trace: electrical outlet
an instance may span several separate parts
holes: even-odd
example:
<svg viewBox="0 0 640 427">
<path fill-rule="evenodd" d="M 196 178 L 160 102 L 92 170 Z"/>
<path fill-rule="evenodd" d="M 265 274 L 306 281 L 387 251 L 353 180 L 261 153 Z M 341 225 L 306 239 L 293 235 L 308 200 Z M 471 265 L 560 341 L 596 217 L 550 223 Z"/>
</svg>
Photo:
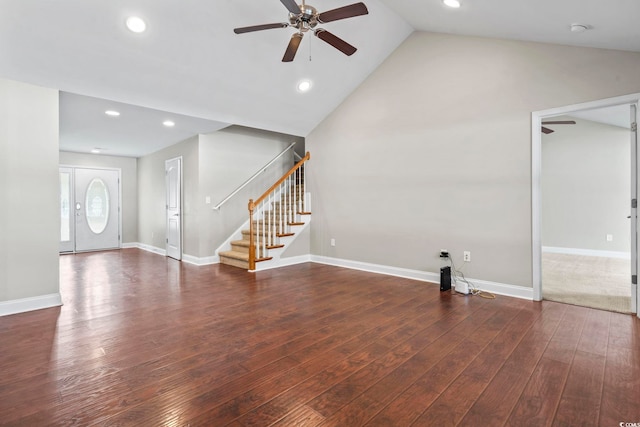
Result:
<svg viewBox="0 0 640 427">
<path fill-rule="evenodd" d="M 205 199 L 205 204 L 209 204 L 211 203 L 211 199 L 210 196 L 206 196 Z"/>
<path fill-rule="evenodd" d="M 463 258 L 464 262 L 471 262 L 471 252 L 469 251 L 464 251 L 463 254 Z"/>
<path fill-rule="evenodd" d="M 335 238 L 331 238 L 330 243 L 331 246 L 334 247 L 336 246 L 336 243 Z"/>
<path fill-rule="evenodd" d="M 613 235 L 611 234 L 607 234 L 606 237 L 606 241 L 608 242 L 612 242 L 613 240 Z"/>
</svg>

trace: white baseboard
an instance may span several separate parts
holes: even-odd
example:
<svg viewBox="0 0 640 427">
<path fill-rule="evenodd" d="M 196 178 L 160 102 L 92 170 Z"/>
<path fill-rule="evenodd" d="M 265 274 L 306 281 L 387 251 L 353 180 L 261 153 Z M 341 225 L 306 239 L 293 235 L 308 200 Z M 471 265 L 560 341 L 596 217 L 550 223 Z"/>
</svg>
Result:
<svg viewBox="0 0 640 427">
<path fill-rule="evenodd" d="M 552 253 L 563 254 L 578 255 L 600 257 L 613 258 L 626 259 L 630 259 L 630 252 L 609 251 L 584 249 L 576 248 L 554 247 L 542 246 L 542 253 Z"/>
<path fill-rule="evenodd" d="M 441 274 L 422 271 L 356 261 L 313 255 L 302 255 L 286 258 L 280 258 L 277 263 L 271 265 L 265 262 L 258 272 L 274 268 L 278 268 L 308 262 L 312 262 L 382 274 L 439 284 Z M 473 284 L 478 289 L 496 294 L 529 300 L 533 300 L 533 288 L 469 278 L 467 280 Z M 219 256 L 213 256 L 200 258 L 184 254 L 183 261 L 194 265 L 201 266 L 219 263 Z M 167 256 L 166 252 L 162 249 L 138 243 L 134 247 Z"/>
<path fill-rule="evenodd" d="M 311 261 L 318 263 L 342 267 L 370 272 L 394 276 L 429 282 L 436 283 L 440 282 L 440 274 L 389 266 L 368 263 L 364 262 L 341 259 L 315 255 L 311 255 Z"/>
<path fill-rule="evenodd" d="M 127 243 L 127 248 L 137 248 L 143 250 L 161 255 L 166 256 L 166 249 L 164 249 L 136 242 L 137 243 Z"/>
<path fill-rule="evenodd" d="M 501 283 L 475 279 L 467 279 L 475 288 L 495 294 L 529 300 L 533 300 L 533 288 Z"/>
<path fill-rule="evenodd" d="M 0 316 L 4 316 L 36 310 L 60 306 L 63 305 L 60 293 L 54 293 L 56 294 L 51 294 L 34 297 L 12 300 L 0 302 Z"/>
<path fill-rule="evenodd" d="M 182 257 L 182 261 L 194 265 L 201 266 L 215 264 L 219 263 L 219 256 L 201 257 L 197 257 L 183 253 Z M 128 243 L 122 246 L 124 248 L 136 248 L 157 254 L 164 256 L 166 256 L 166 250 L 164 249 L 140 243 Z"/>
<path fill-rule="evenodd" d="M 140 244 L 136 242 L 129 242 L 127 243 L 123 243 L 121 246 L 122 249 L 136 248 L 140 248 L 139 247 Z"/>
<path fill-rule="evenodd" d="M 251 272 L 262 271 L 288 266 L 305 263 L 307 262 L 311 262 L 311 255 L 303 255 L 284 258 L 279 258 L 277 263 L 272 264 L 268 264 L 269 261 L 258 263 L 263 264 L 259 270 L 250 270 Z"/>
<path fill-rule="evenodd" d="M 201 266 L 215 264 L 219 264 L 220 262 L 219 256 L 215 255 L 216 256 L 204 257 L 197 257 L 185 254 L 182 255 L 182 261 L 191 264 L 198 266 Z"/>
<path fill-rule="evenodd" d="M 434 273 L 388 266 L 321 256 L 311 255 L 311 261 L 318 263 L 348 268 L 405 278 L 439 284 L 440 280 L 440 273 Z M 469 278 L 467 280 L 473 284 L 478 289 L 501 295 L 529 300 L 533 300 L 533 288 L 519 286 Z"/>
</svg>

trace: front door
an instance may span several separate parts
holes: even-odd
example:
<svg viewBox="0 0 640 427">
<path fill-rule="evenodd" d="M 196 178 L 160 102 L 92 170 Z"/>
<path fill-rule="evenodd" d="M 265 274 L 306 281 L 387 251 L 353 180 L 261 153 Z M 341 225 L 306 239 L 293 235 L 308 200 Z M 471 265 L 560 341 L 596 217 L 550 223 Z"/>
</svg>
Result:
<svg viewBox="0 0 640 427">
<path fill-rule="evenodd" d="M 61 214 L 61 235 L 60 252 L 76 252 L 111 249 L 120 248 L 120 220 L 119 171 L 115 170 L 84 168 L 60 168 Z"/>
<path fill-rule="evenodd" d="M 182 256 L 181 219 L 181 158 L 179 157 L 165 161 L 166 183 L 166 252 L 169 257 L 180 260 Z"/>
</svg>

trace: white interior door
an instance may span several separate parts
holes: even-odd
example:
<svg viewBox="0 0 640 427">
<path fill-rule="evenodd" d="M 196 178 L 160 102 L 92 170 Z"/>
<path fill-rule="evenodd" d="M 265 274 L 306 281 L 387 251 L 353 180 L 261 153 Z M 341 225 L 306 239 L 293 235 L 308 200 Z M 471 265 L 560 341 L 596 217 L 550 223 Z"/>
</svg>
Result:
<svg viewBox="0 0 640 427">
<path fill-rule="evenodd" d="M 119 170 L 74 168 L 75 180 L 75 198 L 73 208 L 75 215 L 75 251 L 87 251 L 119 248 L 120 244 L 119 195 Z"/>
<path fill-rule="evenodd" d="M 182 237 L 181 232 L 182 228 L 181 213 L 181 182 L 182 178 L 181 167 L 181 157 L 165 161 L 166 183 L 166 252 L 169 257 L 180 260 L 182 256 Z"/>
<path fill-rule="evenodd" d="M 73 252 L 75 249 L 75 216 L 73 208 L 74 202 L 74 193 L 73 168 L 59 168 L 60 194 L 60 252 Z"/>
</svg>

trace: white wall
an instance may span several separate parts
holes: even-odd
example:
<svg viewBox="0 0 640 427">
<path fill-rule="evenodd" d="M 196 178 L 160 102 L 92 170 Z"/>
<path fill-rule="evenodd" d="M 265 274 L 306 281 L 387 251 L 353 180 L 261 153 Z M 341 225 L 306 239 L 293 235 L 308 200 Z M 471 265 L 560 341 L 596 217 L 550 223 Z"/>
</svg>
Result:
<svg viewBox="0 0 640 427">
<path fill-rule="evenodd" d="M 463 250 L 472 251 L 472 263 L 465 264 L 464 271 L 468 277 L 526 287 L 532 287 L 531 226 L 531 112 L 640 91 L 640 53 L 416 32 L 409 37 L 376 71 L 305 139 L 312 156 L 309 171 L 313 197 L 312 254 L 438 273 L 440 265 L 439 249 L 448 249 L 461 265 Z M 329 246 L 331 237 L 336 239 L 336 247 Z"/>
<path fill-rule="evenodd" d="M 60 304 L 58 247 L 60 233 L 58 159 L 58 91 L 7 80 L 0 79 L 0 199 L 4 207 L 0 211 L 0 315 Z"/>
<path fill-rule="evenodd" d="M 542 225 L 542 246 L 622 252 L 630 252 L 630 223 L 628 217 L 630 209 L 630 131 L 624 128 L 578 119 L 565 117 L 553 119 L 570 119 L 576 121 L 576 125 L 563 125 L 549 126 L 556 131 L 542 137 L 541 211 Z M 606 234 L 613 235 L 613 241 L 606 241 Z"/>
<path fill-rule="evenodd" d="M 121 175 L 122 203 L 121 207 L 122 213 L 122 243 L 134 243 L 138 241 L 138 211 L 137 188 L 137 159 L 129 157 L 111 156 L 60 151 L 60 165 L 121 169 Z"/>
</svg>

